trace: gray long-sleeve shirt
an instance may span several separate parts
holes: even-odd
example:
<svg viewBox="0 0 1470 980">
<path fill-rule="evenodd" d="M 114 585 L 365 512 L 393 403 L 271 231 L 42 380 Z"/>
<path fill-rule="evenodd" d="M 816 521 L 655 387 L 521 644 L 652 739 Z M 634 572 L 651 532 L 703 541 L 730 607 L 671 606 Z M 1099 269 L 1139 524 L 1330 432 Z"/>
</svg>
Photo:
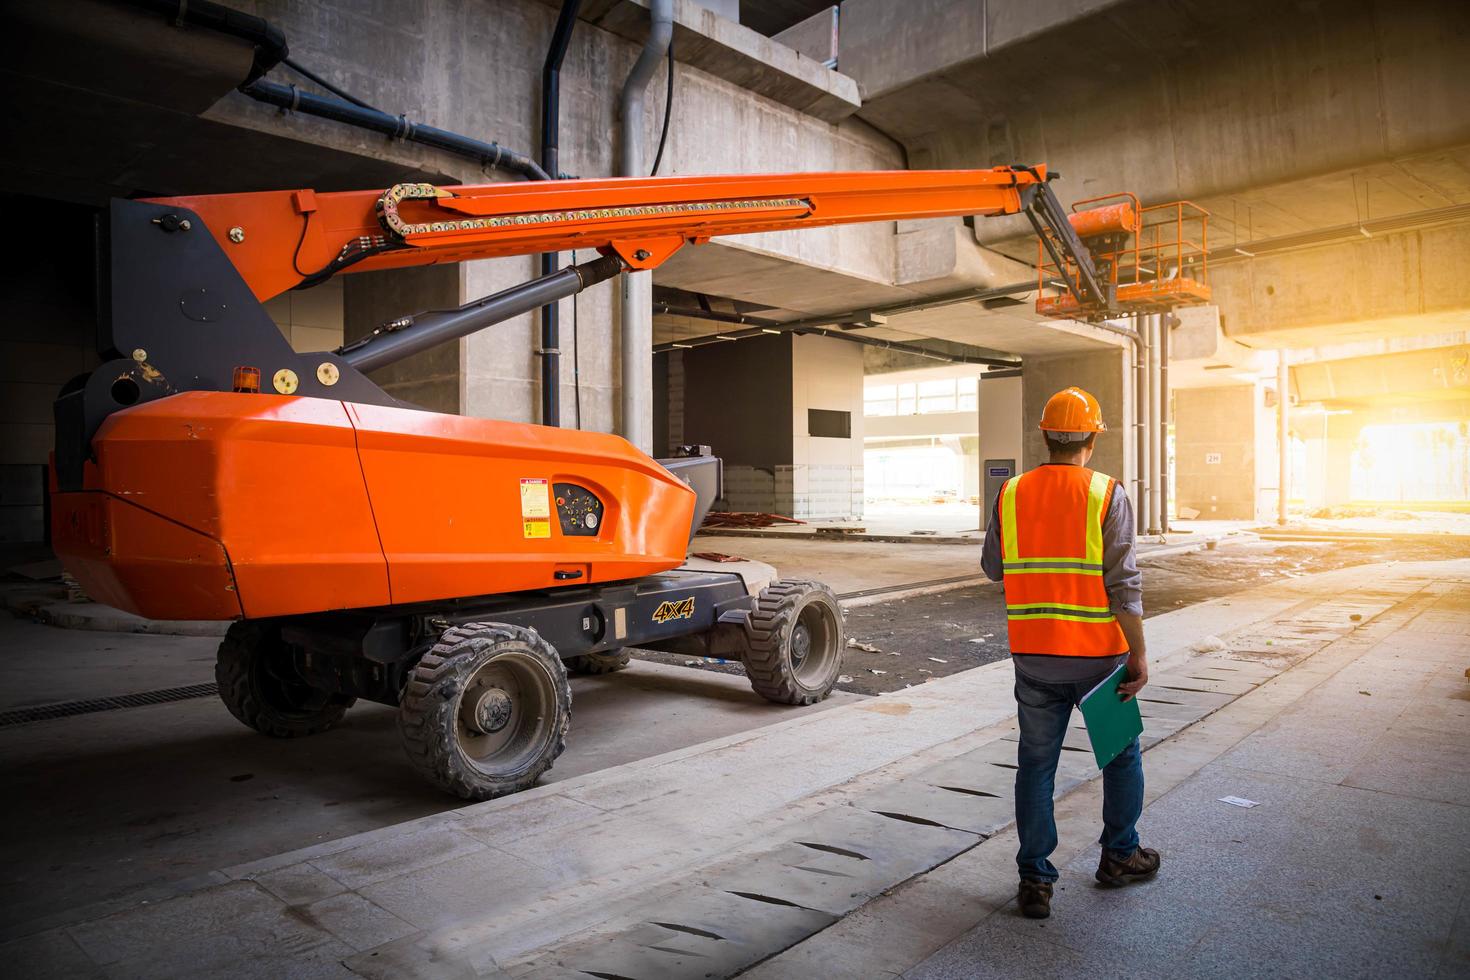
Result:
<svg viewBox="0 0 1470 980">
<path fill-rule="evenodd" d="M 1102 528 L 1104 552 L 1103 561 L 1103 579 L 1112 612 L 1142 616 L 1142 577 L 1137 567 L 1135 551 L 1135 521 L 1130 501 L 1120 484 L 1115 482 Z M 1109 658 L 1014 654 L 1016 669 L 1036 680 L 1062 682 L 1084 680 L 1105 675 L 1127 657 Z M 996 508 L 989 520 L 981 557 L 982 570 L 992 581 L 1001 581 L 1004 575 L 998 498 Z"/>
</svg>

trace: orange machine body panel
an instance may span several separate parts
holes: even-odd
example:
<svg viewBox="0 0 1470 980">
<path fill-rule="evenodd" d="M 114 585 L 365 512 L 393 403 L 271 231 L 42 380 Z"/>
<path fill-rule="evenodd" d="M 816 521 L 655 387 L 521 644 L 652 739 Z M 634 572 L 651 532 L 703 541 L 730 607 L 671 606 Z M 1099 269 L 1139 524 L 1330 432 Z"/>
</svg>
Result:
<svg viewBox="0 0 1470 980">
<path fill-rule="evenodd" d="M 110 415 L 92 441 L 97 463 L 87 466 L 84 490 L 53 496 L 53 546 L 73 575 L 96 598 L 152 619 L 256 618 L 572 585 L 555 573 L 581 571 L 574 584 L 623 579 L 677 567 L 684 560 L 695 495 L 686 485 L 618 436 L 561 431 L 549 446 L 543 427 L 309 398 L 216 392 L 188 392 L 134 406 Z M 595 537 L 564 537 L 554 511 L 530 536 L 522 516 L 521 480 L 578 483 L 604 501 L 607 516 Z"/>
</svg>

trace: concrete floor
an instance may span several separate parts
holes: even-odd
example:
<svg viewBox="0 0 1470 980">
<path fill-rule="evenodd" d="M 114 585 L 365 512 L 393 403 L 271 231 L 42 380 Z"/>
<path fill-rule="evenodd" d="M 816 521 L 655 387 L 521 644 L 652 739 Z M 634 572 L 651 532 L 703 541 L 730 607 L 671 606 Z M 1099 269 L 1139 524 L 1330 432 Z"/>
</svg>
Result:
<svg viewBox="0 0 1470 980">
<path fill-rule="evenodd" d="M 0 956 L 28 976 L 41 964 L 62 975 L 417 976 L 564 977 L 573 968 L 621 976 L 727 976 L 758 963 L 754 977 L 882 977 L 927 968 L 936 976 L 974 976 L 999 963 L 1008 974 L 1055 962 L 1075 974 L 1079 947 L 1094 933 L 1119 974 L 1151 976 L 1172 960 L 1229 944 L 1252 914 L 1275 916 L 1258 955 L 1239 945 L 1219 963 L 1252 976 L 1295 954 L 1291 975 L 1312 975 L 1318 933 L 1332 937 L 1320 963 L 1343 975 L 1383 975 L 1395 955 L 1412 976 L 1459 966 L 1464 950 L 1451 942 L 1467 882 L 1460 849 L 1470 776 L 1456 751 L 1470 735 L 1463 684 L 1470 564 L 1441 562 L 1345 569 L 1273 583 L 1147 621 L 1158 686 L 1170 696 L 1150 709 L 1150 805 L 1143 832 L 1166 847 L 1168 877 L 1119 897 L 1156 928 L 1137 942 L 1119 939 L 1112 914 L 1069 888 L 1057 903 L 1075 915 L 1060 941 L 1017 935 L 1003 911 L 1013 888 L 1006 794 L 1014 747 L 1007 664 L 995 663 L 896 694 L 861 700 L 476 805 L 209 872 L 166 888 L 78 906 L 7 928 Z M 1060 807 L 1069 885 L 1086 873 L 1097 816 L 1091 762 L 1070 752 Z M 1230 791 L 1263 801 L 1262 808 L 1237 812 L 1211 800 Z M 1356 939 L 1333 926 L 1381 913 Z M 8 841 L 33 832 L 51 813 L 7 829 Z M 1224 637 L 1226 652 L 1196 652 L 1201 635 Z M 115 814 L 133 804 L 116 789 L 101 809 Z M 1363 955 L 1347 963 L 1328 955 L 1337 941 Z M 1370 884 L 1379 900 L 1352 890 Z"/>
<path fill-rule="evenodd" d="M 1058 803 L 1061 876 L 1048 921 L 1020 918 L 1013 903 L 1015 831 L 1007 830 L 950 863 L 881 897 L 835 926 L 750 971 L 759 980 L 805 977 L 820 962 L 824 977 L 931 980 L 1094 975 L 1138 977 L 1465 977 L 1470 968 L 1470 763 L 1464 755 L 1470 732 L 1470 564 L 1442 564 L 1407 601 L 1145 755 L 1149 799 L 1139 826 L 1144 842 L 1163 854 L 1158 879 L 1115 892 L 1093 885 L 1101 786 L 1092 781 Z M 1247 810 L 1219 802 L 1222 796 L 1239 796 L 1260 804 Z"/>
<path fill-rule="evenodd" d="M 0 728 L 0 781 L 12 800 L 0 813 L 0 923 L 7 924 L 285 851 L 457 808 L 464 804 L 429 787 L 409 767 L 397 737 L 395 709 L 360 701 L 336 730 L 309 739 L 284 741 L 266 738 L 240 725 L 214 697 L 208 697 Z M 839 693 L 819 706 L 797 709 L 770 704 L 753 693 L 744 678 L 639 662 L 619 674 L 573 679 L 574 719 L 567 749 L 544 781 L 554 782 L 859 700 L 859 695 Z M 0 649 L 25 655 L 0 658 L 0 709 L 148 691 L 213 681 L 214 639 L 64 630 L 0 615 Z"/>
</svg>

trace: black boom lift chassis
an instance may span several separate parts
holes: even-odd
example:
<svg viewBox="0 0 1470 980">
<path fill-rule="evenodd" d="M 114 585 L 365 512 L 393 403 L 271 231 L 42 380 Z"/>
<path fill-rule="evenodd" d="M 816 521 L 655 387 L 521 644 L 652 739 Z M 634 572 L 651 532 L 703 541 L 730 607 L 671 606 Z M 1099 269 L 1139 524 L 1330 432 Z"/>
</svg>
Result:
<svg viewBox="0 0 1470 980">
<path fill-rule="evenodd" d="M 297 673 L 316 689 L 393 706 L 399 705 L 406 678 L 424 652 L 449 628 L 487 622 L 528 628 L 540 635 L 564 661 L 630 647 L 739 659 L 744 630 L 755 602 L 739 574 L 676 570 L 625 582 L 469 598 L 421 604 L 326 612 L 276 620 L 282 640 L 291 651 Z"/>
</svg>

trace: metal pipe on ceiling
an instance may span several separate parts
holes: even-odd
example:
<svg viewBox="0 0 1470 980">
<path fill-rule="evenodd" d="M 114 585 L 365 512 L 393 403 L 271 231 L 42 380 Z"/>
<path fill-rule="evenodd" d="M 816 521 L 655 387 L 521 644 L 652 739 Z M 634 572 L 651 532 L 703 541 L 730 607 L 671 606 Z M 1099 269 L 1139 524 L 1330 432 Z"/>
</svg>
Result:
<svg viewBox="0 0 1470 980">
<path fill-rule="evenodd" d="M 1169 367 L 1171 332 L 1177 320 L 1172 313 L 1160 314 L 1159 355 L 1160 416 L 1158 422 L 1158 434 L 1161 462 L 1159 492 L 1160 504 L 1158 519 L 1161 531 L 1166 534 L 1169 529 L 1170 472 L 1169 447 L 1168 437 L 1171 415 L 1171 393 L 1169 381 Z"/>
<path fill-rule="evenodd" d="M 1147 528 L 1148 467 L 1150 438 L 1147 357 L 1147 315 L 1137 313 L 1133 318 L 1135 325 L 1135 337 L 1132 345 L 1134 374 L 1133 396 L 1134 406 L 1135 492 L 1134 496 L 1136 532 L 1141 535 Z"/>
</svg>

